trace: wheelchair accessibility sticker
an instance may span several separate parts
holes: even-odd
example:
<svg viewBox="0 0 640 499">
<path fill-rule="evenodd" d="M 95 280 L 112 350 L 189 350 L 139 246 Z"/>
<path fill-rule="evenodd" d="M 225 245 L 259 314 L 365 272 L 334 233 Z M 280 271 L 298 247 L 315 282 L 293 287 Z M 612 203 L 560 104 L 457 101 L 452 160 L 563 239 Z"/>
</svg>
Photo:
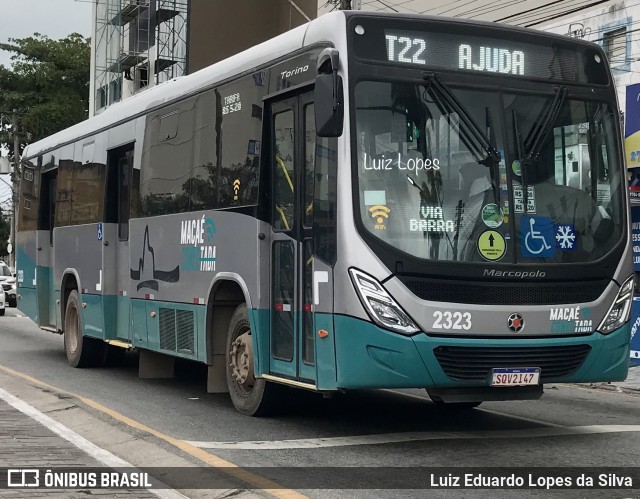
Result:
<svg viewBox="0 0 640 499">
<path fill-rule="evenodd" d="M 520 239 L 522 254 L 525 257 L 536 258 L 553 257 L 555 254 L 554 224 L 550 217 L 535 216 L 533 217 L 522 216 L 520 220 Z"/>
</svg>

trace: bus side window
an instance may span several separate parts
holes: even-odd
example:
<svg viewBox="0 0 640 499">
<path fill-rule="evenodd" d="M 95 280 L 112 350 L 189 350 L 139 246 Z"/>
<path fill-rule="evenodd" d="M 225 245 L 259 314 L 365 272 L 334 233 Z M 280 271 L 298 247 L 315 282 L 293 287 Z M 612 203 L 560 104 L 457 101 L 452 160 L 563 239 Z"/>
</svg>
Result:
<svg viewBox="0 0 640 499">
<path fill-rule="evenodd" d="M 294 187 L 295 183 L 293 158 L 295 154 L 293 110 L 288 110 L 274 115 L 275 149 L 274 177 L 273 224 L 274 230 L 281 231 L 288 231 L 293 229 L 294 201 Z"/>
<path fill-rule="evenodd" d="M 56 190 L 57 170 L 51 170 L 42 174 L 40 202 L 38 222 L 38 230 L 49 231 L 50 235 L 49 234 L 50 245 L 53 245 L 53 230 L 55 218 L 55 200 Z"/>
<path fill-rule="evenodd" d="M 130 203 L 137 207 L 136 203 L 131 203 L 132 183 L 132 179 L 139 179 L 139 174 L 134 174 L 133 169 L 133 143 L 108 151 L 107 193 L 106 197 L 105 222 L 110 223 L 118 224 L 118 239 L 125 242 L 129 237 L 129 221 L 131 213 Z M 133 190 L 135 195 L 136 190 L 135 185 Z"/>
<path fill-rule="evenodd" d="M 337 188 L 337 139 L 317 137 L 315 145 L 314 160 L 313 211 L 313 251 L 314 255 L 330 265 L 334 264 L 336 260 L 336 240 Z"/>
</svg>

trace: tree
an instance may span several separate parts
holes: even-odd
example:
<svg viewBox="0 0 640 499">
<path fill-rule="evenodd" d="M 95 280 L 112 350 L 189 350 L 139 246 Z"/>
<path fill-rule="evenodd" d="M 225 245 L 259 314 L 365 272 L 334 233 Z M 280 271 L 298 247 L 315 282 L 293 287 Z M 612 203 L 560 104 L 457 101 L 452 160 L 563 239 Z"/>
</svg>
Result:
<svg viewBox="0 0 640 499">
<path fill-rule="evenodd" d="M 76 33 L 59 40 L 51 40 L 46 36 L 36 33 L 32 37 L 17 39 L 9 39 L 9 43 L 0 43 L 0 49 L 13 52 L 11 68 L 0 65 L 0 110 L 6 113 L 16 109 L 18 114 L 20 145 L 21 151 L 28 142 L 34 142 L 88 118 L 90 83 L 90 40 Z M 13 139 L 10 120 L 4 119 L 0 128 L 0 145 L 8 149 L 13 156 Z"/>
</svg>

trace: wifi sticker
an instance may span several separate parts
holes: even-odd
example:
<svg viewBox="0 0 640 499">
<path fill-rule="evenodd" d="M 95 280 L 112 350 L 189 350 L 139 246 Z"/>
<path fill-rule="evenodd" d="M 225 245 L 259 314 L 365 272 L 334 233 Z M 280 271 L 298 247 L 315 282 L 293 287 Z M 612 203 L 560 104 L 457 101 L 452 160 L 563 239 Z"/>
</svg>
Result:
<svg viewBox="0 0 640 499">
<path fill-rule="evenodd" d="M 238 199 L 238 195 L 241 183 L 239 179 L 235 179 L 233 182 L 234 201 L 237 201 Z"/>
<path fill-rule="evenodd" d="M 389 214 L 391 210 L 387 206 L 381 205 L 375 205 L 371 207 L 370 206 L 369 210 L 373 219 L 375 219 L 376 223 L 374 226 L 374 229 L 379 230 L 386 230 L 385 220 L 389 218 Z"/>
</svg>

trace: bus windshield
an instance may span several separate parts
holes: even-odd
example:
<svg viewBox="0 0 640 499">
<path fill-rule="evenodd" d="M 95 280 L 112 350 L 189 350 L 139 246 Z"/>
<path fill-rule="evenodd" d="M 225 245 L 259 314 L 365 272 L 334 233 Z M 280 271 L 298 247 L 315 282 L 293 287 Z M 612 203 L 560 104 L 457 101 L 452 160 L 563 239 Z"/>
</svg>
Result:
<svg viewBox="0 0 640 499">
<path fill-rule="evenodd" d="M 356 126 L 357 189 L 360 217 L 366 231 L 404 253 L 426 260 L 509 263 L 578 263 L 598 260 L 613 248 L 623 236 L 623 183 L 618 168 L 615 115 L 608 103 L 573 98 L 564 86 L 552 94 L 507 93 L 450 87 L 432 80 L 421 84 L 374 81 L 359 81 L 355 90 Z"/>
</svg>

